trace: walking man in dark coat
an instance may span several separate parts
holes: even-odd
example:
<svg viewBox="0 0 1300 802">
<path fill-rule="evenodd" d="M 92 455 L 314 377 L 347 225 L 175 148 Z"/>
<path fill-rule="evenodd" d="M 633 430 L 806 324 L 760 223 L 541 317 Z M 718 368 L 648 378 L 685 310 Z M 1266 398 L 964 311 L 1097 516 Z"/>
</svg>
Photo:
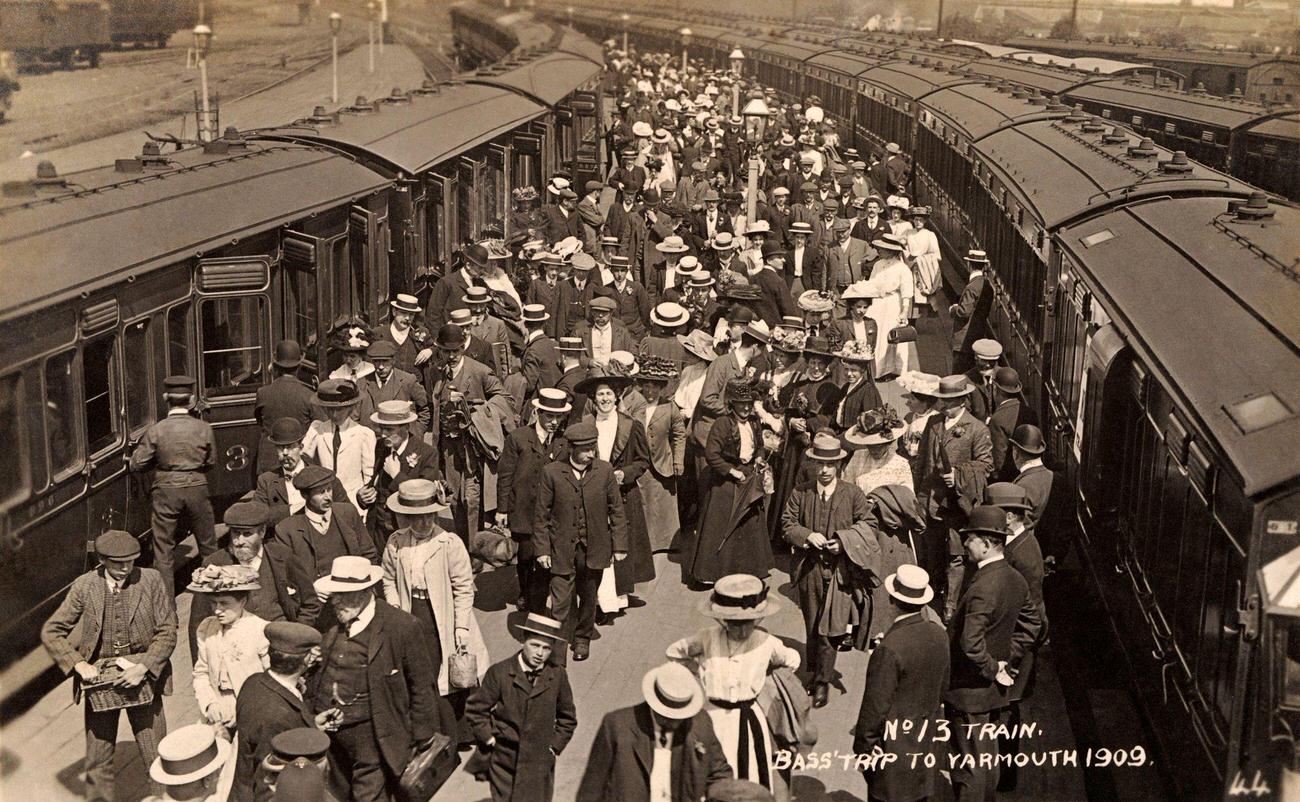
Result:
<svg viewBox="0 0 1300 802">
<path fill-rule="evenodd" d="M 667 799 L 673 802 L 691 802 L 705 798 L 712 783 L 734 777 L 708 715 L 703 712 L 704 691 L 689 669 L 678 663 L 666 663 L 647 672 L 642 681 L 643 703 L 606 713 L 595 738 L 577 795 L 577 802 L 656 802 Z"/>
<path fill-rule="evenodd" d="M 1027 523 L 1030 530 L 1037 531 L 1037 524 L 1042 520 L 1050 499 L 1054 475 L 1043 463 L 1042 457 L 1046 450 L 1042 431 L 1036 425 L 1021 425 L 1014 430 L 1011 437 L 1012 457 L 1018 472 L 1013 482 L 1025 490 L 1032 504 Z"/>
<path fill-rule="evenodd" d="M 178 540 L 178 527 L 184 520 L 195 536 L 202 558 L 216 551 L 217 543 L 206 475 L 216 464 L 216 444 L 211 425 L 190 414 L 194 398 L 195 378 L 176 375 L 164 378 L 165 398 L 168 409 L 166 417 L 149 427 L 130 456 L 129 469 L 134 472 L 154 470 L 151 523 L 154 551 L 154 563 L 170 599 L 175 597 L 173 551 Z"/>
<path fill-rule="evenodd" d="M 875 760 L 865 772 L 869 799 L 884 802 L 914 802 L 927 799 L 936 794 L 938 765 L 927 767 L 923 760 L 914 760 L 907 755 L 932 753 L 934 744 L 923 734 L 935 731 L 950 673 L 948 636 L 926 606 L 934 597 L 927 573 L 918 566 L 903 564 L 883 582 L 897 616 L 872 654 L 867 669 L 865 688 L 854 733 L 853 751 L 859 755 L 875 755 Z M 912 726 L 900 727 L 896 739 L 885 738 L 887 722 L 907 722 Z"/>
<path fill-rule="evenodd" d="M 83 685 L 101 682 L 101 671 L 108 662 L 117 663 L 112 682 L 127 694 L 142 683 L 149 683 L 154 691 L 151 703 L 125 708 L 144 764 L 151 765 L 157 756 L 158 743 L 167 732 L 161 697 L 171 692 L 171 658 L 177 639 L 177 619 L 172 598 L 157 571 L 134 565 L 141 552 L 138 542 L 127 532 L 112 529 L 96 538 L 94 546 L 100 566 L 76 579 L 61 604 L 41 628 L 41 643 L 64 675 L 75 674 L 73 686 L 74 703 L 80 701 Z M 94 712 L 88 699 L 85 712 L 86 752 L 84 767 L 87 800 L 111 802 L 116 798 L 114 760 L 121 709 Z M 162 794 L 161 786 L 151 782 L 152 793 Z"/>
<path fill-rule="evenodd" d="M 973 343 L 977 340 L 987 338 L 990 333 L 988 318 L 993 299 L 993 291 L 984 274 L 989 262 L 986 253 L 982 250 L 971 249 L 964 259 L 968 268 L 968 278 L 957 302 L 949 307 L 949 313 L 952 319 L 953 372 L 964 373 L 974 367 Z"/>
<path fill-rule="evenodd" d="M 1013 480 L 1017 472 L 1011 452 L 1010 439 L 1016 428 L 1021 425 L 1035 423 L 1036 417 L 1032 410 L 1021 398 L 1022 385 L 1017 371 L 1010 367 L 999 367 L 993 373 L 993 405 L 987 422 L 991 438 L 993 471 L 990 478 L 1005 481 Z"/>
<path fill-rule="evenodd" d="M 998 782 L 998 740 L 981 732 L 981 725 L 990 723 L 1009 702 L 1007 698 L 1024 655 L 1036 640 L 1043 623 L 1038 610 L 1030 599 L 1025 579 L 1004 557 L 1005 542 L 1009 532 L 1004 511 L 996 507 L 976 506 L 961 532 L 967 555 L 976 568 L 958 599 L 950 630 L 951 682 L 944 699 L 948 707 L 953 736 L 951 746 L 954 753 L 950 776 L 958 802 L 980 801 L 992 798 Z"/>
<path fill-rule="evenodd" d="M 332 720 L 337 727 L 331 738 L 331 775 L 339 796 L 361 802 L 391 799 L 411 756 L 433 739 L 438 723 L 435 674 L 422 625 L 415 617 L 375 598 L 373 587 L 383 577 L 383 569 L 362 557 L 344 556 L 334 560 L 329 574 L 316 581 L 315 592 L 329 597 L 335 620 L 322 639 L 320 666 L 309 685 L 308 694 L 316 710 L 338 709 Z"/>
<path fill-rule="evenodd" d="M 553 794 L 556 757 L 565 749 L 577 725 L 576 710 L 566 670 L 549 659 L 556 644 L 564 645 L 561 622 L 532 612 L 518 628 L 523 641 L 521 651 L 490 667 L 466 704 L 466 717 L 479 749 L 466 768 L 490 783 L 493 802 L 549 802 Z"/>
<path fill-rule="evenodd" d="M 587 659 L 595 629 L 597 595 L 602 573 L 612 562 L 626 559 L 628 546 L 627 529 L 621 493 L 611 465 L 596 458 L 597 427 L 592 421 L 568 426 L 564 436 L 570 447 L 567 459 L 550 463 L 543 469 L 538 489 L 534 513 L 533 535 L 539 567 L 551 572 L 552 615 L 573 632 L 573 649 L 575 662 Z M 556 659 L 563 665 L 566 657 L 562 652 Z"/>
<path fill-rule="evenodd" d="M 296 377 L 303 358 L 302 348 L 295 340 L 283 340 L 275 344 L 271 367 L 272 381 L 257 390 L 254 414 L 262 429 L 255 466 L 255 471 L 259 474 L 275 467 L 277 461 L 275 444 L 271 441 L 272 427 L 277 420 L 287 417 L 299 421 L 305 430 L 313 418 L 313 407 L 314 391 Z"/>
<path fill-rule="evenodd" d="M 382 552 L 389 536 L 399 526 L 395 514 L 387 506 L 388 497 L 396 491 L 401 482 L 412 479 L 441 480 L 441 474 L 438 467 L 439 457 L 437 451 L 412 432 L 411 425 L 417 421 L 416 412 L 409 401 L 392 400 L 382 402 L 371 415 L 369 423 L 378 431 L 375 460 L 375 469 L 372 481 L 376 494 L 373 504 L 364 505 L 370 509 L 366 522 L 378 552 Z"/>
</svg>

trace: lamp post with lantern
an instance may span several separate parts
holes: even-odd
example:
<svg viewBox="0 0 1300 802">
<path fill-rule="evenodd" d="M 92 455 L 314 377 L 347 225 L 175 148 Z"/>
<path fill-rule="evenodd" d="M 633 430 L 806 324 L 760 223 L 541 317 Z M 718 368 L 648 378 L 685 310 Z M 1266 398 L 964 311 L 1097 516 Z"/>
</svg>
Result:
<svg viewBox="0 0 1300 802">
<path fill-rule="evenodd" d="M 629 53 L 628 36 L 628 24 L 630 20 L 630 15 L 625 12 L 620 15 L 620 19 L 622 24 L 622 49 L 625 54 Z"/>
<path fill-rule="evenodd" d="M 732 107 L 733 113 L 740 108 L 740 85 L 745 55 L 741 49 L 737 47 L 730 52 L 729 59 L 733 76 L 732 97 Z"/>
<path fill-rule="evenodd" d="M 684 27 L 679 30 L 682 42 L 682 60 L 681 67 L 683 74 L 686 72 L 688 64 L 688 56 L 689 44 L 693 33 L 689 27 Z"/>
<path fill-rule="evenodd" d="M 759 150 L 764 140 L 769 117 L 771 112 L 761 92 L 753 92 L 740 113 L 744 122 L 745 137 L 750 147 L 750 155 L 748 161 L 746 220 L 750 221 L 756 219 L 758 178 L 760 167 Z"/>
<path fill-rule="evenodd" d="M 342 23 L 342 15 L 338 12 L 332 12 L 329 16 L 329 25 L 331 33 L 332 67 L 332 93 L 331 98 L 332 102 L 337 103 L 339 94 L 338 79 L 338 38 Z"/>
<path fill-rule="evenodd" d="M 570 5 L 566 7 L 567 21 L 568 26 L 571 27 L 573 26 L 573 16 L 575 11 L 574 7 Z"/>
<path fill-rule="evenodd" d="M 212 31 L 210 27 L 204 24 L 199 24 L 194 27 L 193 32 L 194 47 L 200 76 L 202 117 L 198 126 L 198 137 L 200 141 L 208 141 L 211 126 L 209 92 L 207 74 L 206 60 L 212 37 Z"/>
<path fill-rule="evenodd" d="M 369 13 L 368 18 L 368 71 L 373 74 L 375 65 L 375 30 L 378 11 L 378 7 L 374 0 L 369 0 L 367 7 Z"/>
</svg>

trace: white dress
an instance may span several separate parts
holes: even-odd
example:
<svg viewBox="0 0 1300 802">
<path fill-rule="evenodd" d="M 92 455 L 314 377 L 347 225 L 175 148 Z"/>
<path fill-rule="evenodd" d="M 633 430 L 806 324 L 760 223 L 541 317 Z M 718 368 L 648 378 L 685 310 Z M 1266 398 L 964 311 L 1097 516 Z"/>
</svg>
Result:
<svg viewBox="0 0 1300 802">
<path fill-rule="evenodd" d="M 914 300 L 916 304 L 928 304 L 930 297 L 939 291 L 942 281 L 940 270 L 940 262 L 941 256 L 936 234 L 928 228 L 912 230 L 907 237 L 908 256 L 913 260 L 914 288 Z"/>
<path fill-rule="evenodd" d="M 889 332 L 904 322 L 904 299 L 910 302 L 915 293 L 912 271 L 900 258 L 885 258 L 876 263 L 871 278 L 865 283 L 867 292 L 874 299 L 867 313 L 877 324 L 877 340 L 875 350 L 876 377 L 892 374 L 900 375 L 911 367 L 909 356 L 914 344 L 891 345 L 888 341 Z"/>
<path fill-rule="evenodd" d="M 785 667 L 795 671 L 800 667 L 800 654 L 763 629 L 757 627 L 745 642 L 731 642 L 721 625 L 715 624 L 669 646 L 665 653 L 669 659 L 684 663 L 693 663 L 708 700 L 706 710 L 735 777 L 763 784 L 773 791 L 776 773 L 770 767 L 773 756 L 773 744 L 765 715 L 757 699 L 772 668 Z M 748 747 L 744 755 L 739 754 L 742 731 L 748 725 Z M 756 728 L 761 737 L 753 737 Z"/>
<path fill-rule="evenodd" d="M 913 491 L 913 479 L 910 463 L 891 446 L 885 458 L 878 462 L 872 459 L 870 451 L 864 448 L 854 452 L 846 466 L 844 475 L 860 488 L 867 495 L 877 488 L 886 485 L 901 485 Z"/>
</svg>

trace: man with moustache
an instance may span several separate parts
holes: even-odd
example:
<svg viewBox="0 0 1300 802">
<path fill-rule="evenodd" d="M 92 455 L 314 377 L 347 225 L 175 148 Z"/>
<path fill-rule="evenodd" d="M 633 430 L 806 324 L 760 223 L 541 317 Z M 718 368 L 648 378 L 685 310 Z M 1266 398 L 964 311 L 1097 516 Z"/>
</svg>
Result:
<svg viewBox="0 0 1300 802">
<path fill-rule="evenodd" d="M 369 422 L 378 432 L 373 483 L 375 493 L 367 523 L 377 551 L 381 552 L 390 534 L 399 527 L 394 513 L 387 508 L 387 499 L 403 481 L 414 479 L 441 480 L 441 474 L 438 466 L 439 456 L 436 450 L 421 439 L 412 435 L 411 426 L 416 420 L 416 414 L 410 402 L 401 400 L 383 401 L 370 416 Z"/>
<path fill-rule="evenodd" d="M 259 474 L 254 492 L 253 500 L 266 506 L 268 510 L 267 525 L 273 531 L 285 518 L 302 511 L 305 504 L 302 494 L 293 486 L 293 479 L 308 463 L 302 453 L 306 427 L 295 418 L 283 418 L 273 422 L 268 439 L 274 447 L 277 465 Z M 339 502 L 349 502 L 348 494 L 340 481 L 334 476 L 333 485 L 333 500 Z"/>
<path fill-rule="evenodd" d="M 372 414 L 378 406 L 388 401 L 397 400 L 408 403 L 413 407 L 416 418 L 409 426 L 411 433 L 418 438 L 429 429 L 430 417 L 428 394 L 420 378 L 395 366 L 397 350 L 395 344 L 387 340 L 377 340 L 369 345 L 366 352 L 367 360 L 374 366 L 374 372 L 361 378 L 358 389 L 363 399 L 360 411 L 360 421 L 378 432 L 377 424 L 373 423 Z"/>
</svg>

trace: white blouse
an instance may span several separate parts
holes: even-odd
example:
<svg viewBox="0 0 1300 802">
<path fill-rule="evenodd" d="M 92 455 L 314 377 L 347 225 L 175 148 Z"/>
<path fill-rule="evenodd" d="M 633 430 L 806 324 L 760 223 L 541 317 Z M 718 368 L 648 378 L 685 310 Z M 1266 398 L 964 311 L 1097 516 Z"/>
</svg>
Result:
<svg viewBox="0 0 1300 802">
<path fill-rule="evenodd" d="M 669 645 L 665 653 L 669 659 L 684 663 L 694 662 L 707 699 L 727 702 L 741 702 L 755 699 L 762 689 L 770 669 L 784 667 L 796 671 L 801 663 L 799 653 L 783 644 L 780 639 L 757 627 L 746 641 L 731 642 L 722 626 L 716 624 Z"/>
<path fill-rule="evenodd" d="M 618 413 L 612 413 L 603 419 L 597 413 L 595 423 L 598 434 L 597 441 L 597 454 L 600 459 L 606 462 L 610 462 L 618 428 Z"/>
</svg>

